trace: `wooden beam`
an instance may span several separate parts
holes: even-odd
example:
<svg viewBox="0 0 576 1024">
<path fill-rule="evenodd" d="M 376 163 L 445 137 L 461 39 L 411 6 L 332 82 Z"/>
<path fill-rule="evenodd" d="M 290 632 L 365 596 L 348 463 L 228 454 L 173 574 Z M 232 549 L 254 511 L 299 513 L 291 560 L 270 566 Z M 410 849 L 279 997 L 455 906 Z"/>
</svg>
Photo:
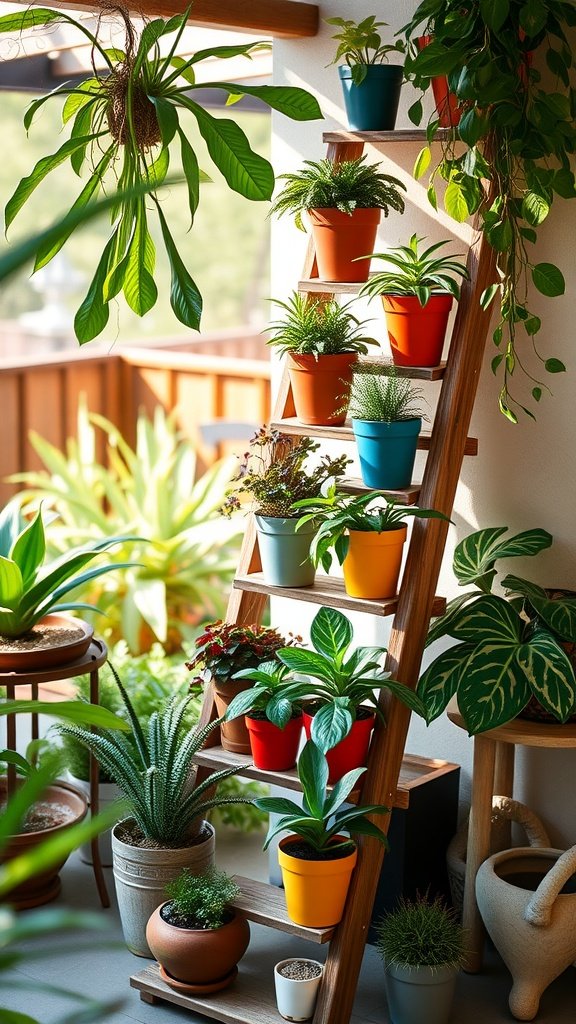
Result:
<svg viewBox="0 0 576 1024">
<path fill-rule="evenodd" d="M 319 24 L 319 6 L 312 3 L 299 3 L 292 0 L 194 0 L 189 24 L 238 31 L 249 31 L 262 35 L 280 38 L 303 38 L 317 35 Z M 135 16 L 168 18 L 183 12 L 184 6 L 181 0 L 140 0 L 133 11 Z M 65 7 L 68 11 L 79 10 L 99 11 L 101 5 L 97 2 L 92 4 L 82 0 L 51 0 L 50 7 Z M 19 0 L 27 8 L 31 0 Z M 32 3 L 43 4 L 44 0 L 32 0 Z M 128 0 L 127 7 L 133 8 Z"/>
</svg>

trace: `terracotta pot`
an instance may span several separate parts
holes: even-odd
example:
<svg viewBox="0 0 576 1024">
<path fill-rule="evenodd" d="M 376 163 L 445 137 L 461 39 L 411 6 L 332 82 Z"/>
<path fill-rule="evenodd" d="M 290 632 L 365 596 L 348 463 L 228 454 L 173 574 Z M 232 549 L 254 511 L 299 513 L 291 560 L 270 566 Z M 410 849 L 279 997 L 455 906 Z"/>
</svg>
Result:
<svg viewBox="0 0 576 1024">
<path fill-rule="evenodd" d="M 357 353 L 347 353 L 315 356 L 289 353 L 287 362 L 296 414 L 301 423 L 313 425 L 342 425 L 346 418 L 346 409 L 338 413 L 346 399 L 348 391 L 347 386 L 351 383 L 353 366 L 357 359 Z"/>
<path fill-rule="evenodd" d="M 174 926 L 163 919 L 161 911 L 168 904 L 164 903 L 154 911 L 147 924 L 146 937 L 154 956 L 171 978 L 189 985 L 209 985 L 230 975 L 230 983 L 233 979 L 232 971 L 244 954 L 249 944 L 250 932 L 248 923 L 240 911 L 235 911 L 231 921 L 216 929 L 191 929 Z"/>
<path fill-rule="evenodd" d="M 381 599 L 395 597 L 397 590 L 404 546 L 408 529 L 404 526 L 399 529 L 385 531 L 381 533 L 357 531 L 349 531 L 349 549 L 343 564 L 344 579 L 346 592 L 349 596 L 368 599 Z"/>
<path fill-rule="evenodd" d="M 93 627 L 80 619 L 62 614 L 51 614 L 44 617 L 33 629 L 44 627 L 56 632 L 60 629 L 74 630 L 76 635 L 59 644 L 52 644 L 47 636 L 45 644 L 26 649 L 25 644 L 27 638 L 22 638 L 23 650 L 13 650 L 14 641 L 9 641 L 10 649 L 4 648 L 0 637 L 0 671 L 29 671 L 63 665 L 81 657 L 88 649 L 94 633 Z"/>
<path fill-rule="evenodd" d="M 63 833 L 85 818 L 87 811 L 87 801 L 83 794 L 65 782 L 58 781 L 47 787 L 40 800 L 57 805 L 63 805 L 71 811 L 71 818 L 63 824 L 32 832 L 16 834 L 10 837 L 0 856 L 0 863 L 5 863 L 21 855 L 31 852 L 45 841 Z M 4 895 L 6 901 L 21 910 L 42 905 L 56 898 L 60 891 L 61 886 L 59 872 L 67 859 L 67 854 L 55 864 L 39 872 Z M 0 779 L 0 794 L 5 800 L 7 789 L 6 779 Z"/>
<path fill-rule="evenodd" d="M 296 763 L 303 722 L 301 713 L 298 717 L 292 717 L 283 730 L 266 719 L 251 718 L 250 714 L 246 716 L 246 723 L 249 733 L 254 766 L 263 770 L 272 771 L 285 771 L 293 767 Z"/>
<path fill-rule="evenodd" d="M 449 88 L 447 76 L 436 76 L 431 79 L 432 88 L 440 127 L 445 128 L 456 127 L 459 123 L 461 116 L 461 111 L 458 98 Z M 428 35 L 419 37 L 416 41 L 420 51 L 432 42 L 433 36 Z"/>
<path fill-rule="evenodd" d="M 375 723 L 375 713 L 370 712 L 366 717 L 356 718 L 347 736 L 326 753 L 329 769 L 329 783 L 333 784 L 349 771 L 366 765 L 371 736 Z M 303 721 L 306 738 L 310 739 L 313 715 L 304 710 L 303 715 Z"/>
<path fill-rule="evenodd" d="M 278 851 L 278 857 L 283 879 L 288 915 L 293 922 L 308 927 L 328 927 L 336 924 L 341 920 L 352 873 L 357 859 L 357 849 L 347 856 L 335 859 L 317 860 L 308 860 L 290 856 L 290 845 L 301 840 L 297 837 L 291 835 L 281 840 Z M 339 841 L 345 837 L 338 836 Z"/>
<path fill-rule="evenodd" d="M 421 306 L 417 296 L 391 295 L 381 295 L 393 360 L 396 365 L 428 367 L 436 366 L 440 363 L 447 330 L 449 316 L 454 297 L 447 293 L 432 294 L 426 306 Z"/>
<path fill-rule="evenodd" d="M 251 750 L 249 736 L 243 715 L 228 722 L 222 723 L 220 727 L 221 744 L 224 750 L 241 754 L 250 754 Z M 250 688 L 252 684 L 248 680 L 244 681 L 240 680 L 236 681 L 230 680 L 225 682 L 221 681 L 214 682 L 214 697 L 219 717 L 223 716 L 232 700 L 238 693 Z"/>
<path fill-rule="evenodd" d="M 371 255 L 374 250 L 377 231 L 381 213 L 380 208 L 355 209 L 351 215 L 332 208 L 308 210 L 313 234 L 319 277 L 325 281 L 346 282 L 363 282 L 368 279 L 370 260 L 364 259 L 354 262 L 356 258 Z"/>
</svg>

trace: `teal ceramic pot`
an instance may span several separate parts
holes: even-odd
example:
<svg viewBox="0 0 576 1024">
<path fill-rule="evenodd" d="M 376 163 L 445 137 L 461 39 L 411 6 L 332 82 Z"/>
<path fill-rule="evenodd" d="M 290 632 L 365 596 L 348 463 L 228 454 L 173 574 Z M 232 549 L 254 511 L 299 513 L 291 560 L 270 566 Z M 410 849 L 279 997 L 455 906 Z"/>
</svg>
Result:
<svg viewBox="0 0 576 1024">
<path fill-rule="evenodd" d="M 362 479 L 368 487 L 376 489 L 400 489 L 411 484 L 418 438 L 422 425 L 421 417 L 388 423 L 384 422 L 353 419 L 352 424 L 358 450 Z"/>
<path fill-rule="evenodd" d="M 367 66 L 366 76 L 359 86 L 352 81 L 352 69 L 345 65 L 338 68 L 344 96 L 345 107 L 350 129 L 361 131 L 380 131 L 393 130 L 395 125 L 403 76 L 403 67 L 394 65 L 378 64 Z"/>
<path fill-rule="evenodd" d="M 312 524 L 307 524 L 296 533 L 297 518 L 284 518 L 255 515 L 258 538 L 258 543 L 264 579 L 268 585 L 282 587 L 301 587 L 310 586 L 314 583 L 315 571 L 310 558 L 310 545 L 316 530 Z"/>
</svg>

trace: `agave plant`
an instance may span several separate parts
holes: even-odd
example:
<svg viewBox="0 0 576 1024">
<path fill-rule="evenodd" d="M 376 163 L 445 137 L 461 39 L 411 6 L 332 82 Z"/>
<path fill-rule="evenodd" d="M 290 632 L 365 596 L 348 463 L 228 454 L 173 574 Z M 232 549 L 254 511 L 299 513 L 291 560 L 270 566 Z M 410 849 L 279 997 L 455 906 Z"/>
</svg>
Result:
<svg viewBox="0 0 576 1024">
<path fill-rule="evenodd" d="M 224 615 L 224 598 L 237 561 L 241 525 L 233 521 L 228 523 L 217 515 L 236 464 L 233 458 L 218 463 L 195 481 L 196 459 L 192 446 L 179 435 L 173 417 L 167 417 L 161 407 L 156 408 L 153 423 L 144 414 L 138 418 L 136 447 L 132 450 L 116 426 L 101 416 L 89 414 L 83 405 L 79 407 L 77 437 L 67 441 L 66 454 L 33 433 L 31 443 L 45 466 L 45 471 L 20 474 L 12 478 L 31 487 L 25 496 L 48 502 L 59 512 L 60 520 L 53 528 L 51 542 L 54 550 L 64 551 L 72 544 L 112 536 L 122 527 L 148 540 L 135 543 L 131 552 L 137 564 L 108 578 L 105 585 L 94 579 L 87 581 L 82 595 L 96 602 L 108 618 L 100 626 L 110 644 L 124 637 L 133 653 L 149 648 L 156 637 L 168 649 L 178 649 L 185 638 L 191 639 L 199 622 Z M 103 465 L 97 461 L 97 430 L 106 436 L 106 455 Z"/>
<path fill-rule="evenodd" d="M 94 605 L 62 600 L 73 590 L 77 590 L 95 579 L 116 569 L 131 568 L 133 562 L 121 562 L 98 566 L 82 572 L 85 566 L 100 554 L 115 545 L 124 545 L 136 538 L 126 536 L 109 536 L 103 540 L 91 542 L 80 548 L 66 549 L 60 557 L 46 563 L 46 540 L 42 509 L 38 510 L 31 523 L 23 516 L 17 501 L 12 501 L 0 513 L 0 636 L 14 639 L 24 636 L 48 613 L 83 609 L 99 611 Z"/>
<path fill-rule="evenodd" d="M 42 158 L 19 184 L 5 207 L 6 229 L 47 174 L 68 160 L 78 176 L 87 164 L 89 176 L 70 211 L 83 210 L 105 187 L 116 186 L 121 194 L 111 211 L 112 229 L 87 294 L 75 316 L 75 333 L 81 344 L 95 338 L 107 325 L 110 301 L 122 291 L 130 308 L 142 317 L 157 303 L 157 288 L 154 280 L 155 248 L 148 226 L 149 209 L 155 212 L 171 269 L 171 305 L 177 320 L 194 329 L 199 329 L 203 299 L 174 243 L 156 190 L 166 179 L 175 144 L 179 144 L 192 222 L 199 204 L 200 182 L 206 178 L 180 119 L 183 113 L 193 115 L 212 159 L 232 189 L 251 200 L 270 200 L 275 182 L 270 163 L 251 149 L 248 139 L 234 120 L 214 117 L 192 98 L 198 87 L 224 90 L 232 103 L 249 93 L 295 120 L 308 120 L 322 117 L 317 101 L 301 88 L 239 85 L 220 81 L 196 83 L 195 70 L 200 61 L 251 55 L 264 44 L 257 42 L 201 49 L 185 60 L 175 54 L 190 14 L 190 8 L 167 20 L 159 18 L 145 24 L 139 37 L 127 11 L 119 6 L 115 10 L 125 26 L 125 49 L 109 49 L 85 25 L 64 12 L 39 7 L 0 17 L 0 32 L 16 33 L 34 27 L 62 22 L 73 25 L 89 39 L 93 54 L 105 67 L 77 86 L 66 83 L 31 104 L 23 120 L 27 131 L 41 106 L 54 97 L 65 100 L 62 111 L 63 127 L 71 125 L 70 138 L 55 152 Z M 74 229 L 74 222 L 65 220 L 59 231 L 40 241 L 35 254 L 34 271 L 43 267 L 60 251 Z M 132 191 L 141 183 L 153 184 L 148 207 L 144 196 Z M 161 39 L 172 36 L 167 53 L 161 51 Z"/>
</svg>

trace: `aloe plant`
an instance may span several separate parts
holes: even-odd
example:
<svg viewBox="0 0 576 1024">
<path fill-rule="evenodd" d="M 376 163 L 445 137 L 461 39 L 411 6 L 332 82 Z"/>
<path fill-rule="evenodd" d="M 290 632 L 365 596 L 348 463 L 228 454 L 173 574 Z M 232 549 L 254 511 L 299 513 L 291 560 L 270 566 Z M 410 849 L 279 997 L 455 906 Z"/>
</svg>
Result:
<svg viewBox="0 0 576 1024">
<path fill-rule="evenodd" d="M 477 589 L 458 596 L 449 603 L 444 615 L 434 621 L 428 634 L 427 645 L 447 635 L 460 642 L 439 655 L 428 667 L 419 680 L 417 692 L 426 707 L 426 718 L 429 723 L 440 715 L 453 696 L 457 695 L 460 711 L 471 734 L 482 732 L 506 723 L 521 712 L 532 696 L 559 721 L 565 721 L 576 706 L 576 678 L 573 666 L 562 646 L 562 642 L 576 642 L 576 598 L 565 597 L 552 601 L 544 589 L 522 578 L 507 574 L 501 585 L 511 594 L 509 599 L 491 592 L 496 574 L 495 563 L 502 558 L 534 555 L 552 545 L 552 536 L 544 530 L 533 529 L 502 540 L 506 526 L 479 530 L 462 541 L 455 550 L 453 569 L 460 585 L 474 584 Z"/>
<path fill-rule="evenodd" d="M 99 611 L 94 605 L 63 600 L 70 592 L 115 569 L 131 567 L 134 563 L 124 562 L 97 566 L 83 572 L 84 566 L 114 545 L 123 545 L 137 538 L 126 536 L 114 536 L 65 551 L 60 557 L 46 563 L 46 537 L 41 506 L 30 522 L 23 516 L 17 501 L 13 500 L 0 513 L 0 637 L 21 638 L 48 613 L 72 610 Z"/>
<path fill-rule="evenodd" d="M 248 139 L 234 120 L 214 117 L 193 99 L 195 90 L 206 87 L 224 91 L 232 103 L 248 93 L 297 121 L 322 117 L 316 98 L 300 88 L 248 85 L 221 81 L 196 83 L 196 64 L 242 55 L 248 58 L 264 44 L 255 42 L 205 48 L 184 60 L 175 54 L 192 8 L 167 20 L 158 18 L 145 24 L 139 38 L 126 10 L 118 6 L 115 10 L 125 25 L 125 49 L 108 49 L 84 24 L 63 12 L 40 7 L 0 17 L 0 33 L 14 33 L 42 25 L 71 24 L 86 37 L 104 68 L 77 86 L 66 83 L 29 105 L 23 123 L 28 131 L 38 110 L 48 101 L 65 98 L 62 113 L 63 127 L 71 126 L 70 136 L 55 152 L 42 158 L 19 184 L 5 207 L 6 230 L 47 174 L 69 160 L 77 176 L 87 167 L 89 176 L 70 209 L 73 215 L 93 202 L 102 190 L 118 188 L 118 199 L 111 212 L 112 229 L 84 301 L 75 315 L 75 333 L 81 345 L 102 333 L 109 319 L 109 302 L 122 292 L 130 308 L 142 317 L 157 303 L 157 289 L 154 279 L 155 247 L 147 225 L 150 208 L 156 214 L 171 270 L 171 307 L 178 320 L 188 327 L 199 330 L 203 299 L 175 245 L 156 190 L 165 182 L 174 148 L 179 145 L 186 184 L 191 224 L 199 204 L 201 182 L 206 179 L 181 120 L 183 113 L 193 115 L 210 155 L 231 189 L 252 200 L 270 200 L 275 183 L 270 163 L 251 149 Z M 37 243 L 34 270 L 44 267 L 62 248 L 77 225 L 66 217 L 58 229 Z M 147 206 L 145 196 L 134 190 L 142 183 L 154 185 L 149 194 L 152 206 Z M 165 36 L 173 36 L 168 52 L 163 54 L 159 45 Z"/>
</svg>

